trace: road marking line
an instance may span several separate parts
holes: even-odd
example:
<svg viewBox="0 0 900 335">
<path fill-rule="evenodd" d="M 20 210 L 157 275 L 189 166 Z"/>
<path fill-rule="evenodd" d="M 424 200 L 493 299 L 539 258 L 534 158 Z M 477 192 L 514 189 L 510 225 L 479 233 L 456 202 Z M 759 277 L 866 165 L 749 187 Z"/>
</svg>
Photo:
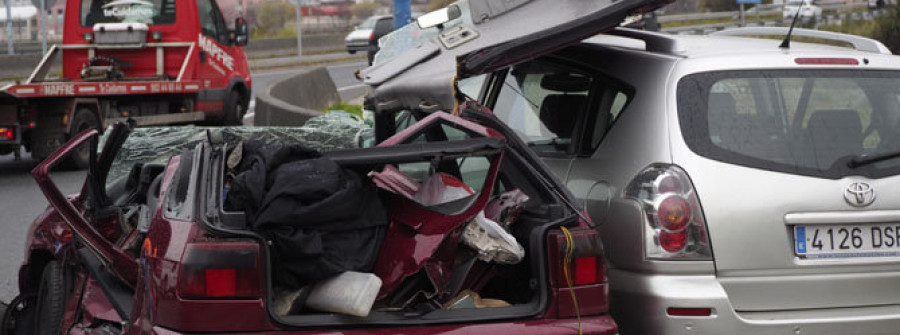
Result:
<svg viewBox="0 0 900 335">
<path fill-rule="evenodd" d="M 355 84 L 357 85 L 346 86 L 339 89 L 338 88 L 339 93 L 344 93 L 351 90 L 354 90 L 362 88 L 368 88 L 368 85 L 364 84 Z"/>
</svg>

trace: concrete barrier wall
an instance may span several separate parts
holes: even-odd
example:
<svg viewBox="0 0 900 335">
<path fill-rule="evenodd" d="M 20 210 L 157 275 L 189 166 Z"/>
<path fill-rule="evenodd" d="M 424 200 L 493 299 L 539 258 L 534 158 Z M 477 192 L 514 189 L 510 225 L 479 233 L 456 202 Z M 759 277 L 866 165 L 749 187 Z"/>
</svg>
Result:
<svg viewBox="0 0 900 335">
<path fill-rule="evenodd" d="M 318 67 L 291 77 L 272 85 L 268 89 L 257 92 L 256 98 L 254 124 L 256 126 L 301 126 L 311 117 L 321 115 L 323 110 L 340 101 L 338 91 L 327 70 L 323 67 Z"/>
<path fill-rule="evenodd" d="M 296 55 L 297 49 L 297 41 L 295 37 L 283 38 L 251 39 L 245 49 L 245 53 L 251 58 Z M 345 50 L 345 46 L 344 39 L 347 33 L 342 33 L 320 34 L 307 34 L 302 36 L 302 45 L 304 54 L 332 52 Z"/>
<path fill-rule="evenodd" d="M 6 55 L 0 56 L 0 80 L 7 80 L 13 78 L 27 78 L 39 64 L 42 57 L 37 54 L 33 54 L 29 55 Z"/>
</svg>

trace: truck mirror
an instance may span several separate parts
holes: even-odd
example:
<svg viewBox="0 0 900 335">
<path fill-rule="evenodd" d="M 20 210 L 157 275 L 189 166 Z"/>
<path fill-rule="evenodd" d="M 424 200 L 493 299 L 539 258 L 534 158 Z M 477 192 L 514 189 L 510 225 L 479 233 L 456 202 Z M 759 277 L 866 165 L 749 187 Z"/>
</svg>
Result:
<svg viewBox="0 0 900 335">
<path fill-rule="evenodd" d="M 233 36 L 233 43 L 240 46 L 244 46 L 249 42 L 249 37 L 248 28 L 246 22 L 243 17 L 239 17 L 235 19 L 235 22 Z"/>
</svg>

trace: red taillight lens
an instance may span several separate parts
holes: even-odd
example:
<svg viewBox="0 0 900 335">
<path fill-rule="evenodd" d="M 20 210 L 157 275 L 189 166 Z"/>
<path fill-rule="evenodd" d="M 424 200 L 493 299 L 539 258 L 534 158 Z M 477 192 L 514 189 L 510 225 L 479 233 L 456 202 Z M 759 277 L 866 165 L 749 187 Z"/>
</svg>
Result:
<svg viewBox="0 0 900 335">
<path fill-rule="evenodd" d="M 659 194 L 672 193 L 682 193 L 684 189 L 682 184 L 680 180 L 672 175 L 667 175 L 660 178 L 656 184 L 656 190 Z"/>
<path fill-rule="evenodd" d="M 608 312 L 608 287 L 606 283 L 606 276 L 602 253 L 603 248 L 597 231 L 584 225 L 569 228 L 571 239 L 570 241 L 561 230 L 551 231 L 548 235 L 548 256 L 551 274 L 551 285 L 556 291 L 556 299 L 555 308 L 550 308 L 549 313 L 555 313 L 555 317 L 575 317 L 577 313 L 582 316 L 603 314 Z M 565 259 L 570 244 L 572 248 L 568 271 L 565 268 Z M 566 273 L 573 284 L 570 288 L 566 278 Z M 577 299 L 577 309 L 575 303 Z"/>
<path fill-rule="evenodd" d="M 205 272 L 205 295 L 211 297 L 222 297 L 237 296 L 237 278 L 235 269 L 206 269 Z"/>
<path fill-rule="evenodd" d="M 668 307 L 667 310 L 667 314 L 671 316 L 701 317 L 712 316 L 712 308 L 688 308 Z"/>
<path fill-rule="evenodd" d="M 796 58 L 795 63 L 799 65 L 859 65 L 859 60 L 852 58 Z"/>
<path fill-rule="evenodd" d="M 255 299 L 261 297 L 261 271 L 259 257 L 259 245 L 252 242 L 230 242 L 212 243 L 189 243 L 181 264 L 178 284 L 178 292 L 181 297 L 187 299 Z"/>
<path fill-rule="evenodd" d="M 665 231 L 661 231 L 659 234 L 659 243 L 662 248 L 668 252 L 673 253 L 681 251 L 687 246 L 687 235 L 684 231 L 673 233 Z"/>
<path fill-rule="evenodd" d="M 703 212 L 692 182 L 686 173 L 680 167 L 666 164 L 656 164 L 646 168 L 631 181 L 625 191 L 626 197 L 639 201 L 646 216 L 644 235 L 645 256 L 652 259 L 679 259 L 710 260 L 712 255 Z"/>
<path fill-rule="evenodd" d="M 657 206 L 657 216 L 662 227 L 669 231 L 675 232 L 684 230 L 690 222 L 691 218 L 691 210 L 689 205 L 683 197 L 677 195 L 673 195 L 664 198 Z"/>
<path fill-rule="evenodd" d="M 375 35 L 373 31 L 371 34 L 370 32 L 369 41 L 374 41 L 375 37 Z"/>
<path fill-rule="evenodd" d="M 7 128 L 3 127 L 5 128 L 0 128 L 0 135 L 3 139 L 8 140 L 15 140 L 15 129 L 13 128 Z"/>
<path fill-rule="evenodd" d="M 598 265 L 599 258 L 595 256 L 589 257 L 579 257 L 572 263 L 574 267 L 573 271 L 574 275 L 574 285 L 580 285 L 595 284 L 601 282 L 600 274 L 598 270 Z"/>
</svg>

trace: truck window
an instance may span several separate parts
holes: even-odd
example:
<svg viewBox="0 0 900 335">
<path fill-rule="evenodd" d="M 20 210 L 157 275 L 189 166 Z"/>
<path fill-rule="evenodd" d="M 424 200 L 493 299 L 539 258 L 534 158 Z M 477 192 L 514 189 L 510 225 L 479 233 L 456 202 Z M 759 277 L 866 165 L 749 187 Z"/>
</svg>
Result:
<svg viewBox="0 0 900 335">
<path fill-rule="evenodd" d="M 98 23 L 142 23 L 150 25 L 169 24 L 174 24 L 176 15 L 175 4 L 175 0 L 82 0 L 80 16 L 82 26 L 90 27 Z"/>
<path fill-rule="evenodd" d="M 197 0 L 197 6 L 199 14 L 199 20 L 201 27 L 201 32 L 205 35 L 215 39 L 220 43 L 224 44 L 228 44 L 227 34 L 224 19 L 218 7 L 213 0 Z"/>
</svg>

